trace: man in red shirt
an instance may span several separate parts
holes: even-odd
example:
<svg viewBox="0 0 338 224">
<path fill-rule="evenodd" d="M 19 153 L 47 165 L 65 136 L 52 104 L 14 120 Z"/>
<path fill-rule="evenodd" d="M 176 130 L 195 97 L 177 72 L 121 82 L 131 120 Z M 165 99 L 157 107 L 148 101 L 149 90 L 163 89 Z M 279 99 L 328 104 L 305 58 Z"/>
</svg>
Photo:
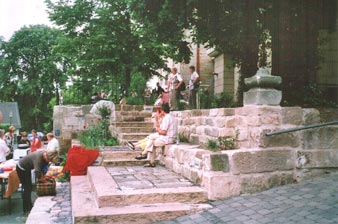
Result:
<svg viewBox="0 0 338 224">
<path fill-rule="evenodd" d="M 36 130 L 33 129 L 31 133 L 32 133 L 31 151 L 32 152 L 34 152 L 41 148 L 42 144 L 40 139 L 38 135 Z"/>
</svg>

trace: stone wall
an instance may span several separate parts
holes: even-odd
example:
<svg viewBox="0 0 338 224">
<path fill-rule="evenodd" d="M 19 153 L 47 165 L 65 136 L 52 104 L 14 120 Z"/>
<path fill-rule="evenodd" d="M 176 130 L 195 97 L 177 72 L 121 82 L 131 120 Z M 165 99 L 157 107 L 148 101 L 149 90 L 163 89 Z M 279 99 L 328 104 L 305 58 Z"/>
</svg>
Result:
<svg viewBox="0 0 338 224">
<path fill-rule="evenodd" d="M 304 109 L 297 107 L 288 108 L 265 106 L 246 106 L 248 107 L 205 110 L 197 110 L 178 112 L 172 112 L 179 120 L 179 131 L 188 137 L 195 145 L 174 145 L 165 149 L 164 155 L 160 159 L 166 166 L 194 182 L 203 186 L 208 190 L 209 199 L 215 200 L 245 193 L 251 193 L 267 189 L 272 187 L 295 182 L 334 171 L 338 169 L 338 126 L 331 126 L 268 137 L 264 134 L 269 131 L 297 127 L 320 122 L 319 112 L 314 109 Z M 209 139 L 215 139 L 219 136 L 234 135 L 235 130 L 240 130 L 238 149 L 218 152 L 207 151 L 204 146 Z"/>
<path fill-rule="evenodd" d="M 55 106 L 53 114 L 53 130 L 61 144 L 61 148 L 65 150 L 69 148 L 71 144 L 71 140 L 77 138 L 77 135 L 84 131 L 89 127 L 94 125 L 99 124 L 100 121 L 98 116 L 89 113 L 93 105 L 84 105 L 80 106 L 68 105 L 63 105 L 61 106 Z M 144 106 L 124 105 L 115 105 L 115 111 L 111 118 L 111 122 L 143 121 L 145 117 L 150 117 L 151 113 L 150 111 L 144 111 Z"/>
</svg>

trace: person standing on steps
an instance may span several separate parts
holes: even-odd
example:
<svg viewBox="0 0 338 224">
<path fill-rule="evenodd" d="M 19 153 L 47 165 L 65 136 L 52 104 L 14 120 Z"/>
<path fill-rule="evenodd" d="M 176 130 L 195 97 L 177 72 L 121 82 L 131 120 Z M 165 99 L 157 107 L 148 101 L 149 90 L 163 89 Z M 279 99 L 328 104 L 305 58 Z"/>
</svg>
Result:
<svg viewBox="0 0 338 224">
<path fill-rule="evenodd" d="M 183 80 L 180 74 L 177 73 L 177 67 L 176 69 L 175 67 L 171 69 L 171 74 L 169 74 L 168 81 L 168 85 L 170 100 L 170 106 L 171 110 L 178 110 L 178 105 L 180 97 L 180 88 L 183 83 Z"/>
<path fill-rule="evenodd" d="M 196 109 L 197 107 L 196 97 L 199 86 L 200 78 L 199 74 L 195 71 L 195 66 L 191 66 L 190 65 L 189 70 L 191 74 L 191 77 L 189 81 L 189 104 L 191 109 Z"/>
<path fill-rule="evenodd" d="M 178 131 L 178 125 L 177 120 L 174 116 L 170 114 L 170 108 L 168 104 L 163 104 L 161 108 L 161 113 L 164 117 L 162 121 L 162 123 L 159 128 L 156 128 L 156 133 L 157 131 L 158 135 L 154 136 L 154 138 L 148 140 L 147 143 L 145 150 L 148 152 L 149 164 L 146 164 L 145 167 L 155 167 L 156 147 L 160 147 L 164 146 L 168 144 L 172 144 L 176 142 L 177 135 Z"/>
</svg>

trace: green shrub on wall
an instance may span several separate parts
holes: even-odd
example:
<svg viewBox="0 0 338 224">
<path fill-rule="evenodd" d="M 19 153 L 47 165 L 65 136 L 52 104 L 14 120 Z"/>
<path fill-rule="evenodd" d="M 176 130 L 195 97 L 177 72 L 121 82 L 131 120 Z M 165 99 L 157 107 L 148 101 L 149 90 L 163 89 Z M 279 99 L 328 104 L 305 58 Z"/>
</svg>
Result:
<svg viewBox="0 0 338 224">
<path fill-rule="evenodd" d="M 223 93 L 212 95 L 209 92 L 209 90 L 204 90 L 206 91 L 200 91 L 200 105 L 201 109 L 221 108 L 230 108 L 239 106 L 239 103 L 234 100 L 234 96 L 230 94 L 224 93 Z"/>
<path fill-rule="evenodd" d="M 117 138 L 113 136 L 109 133 L 108 134 L 103 130 L 101 125 L 96 125 L 98 126 L 89 127 L 86 131 L 79 135 L 79 139 L 81 143 L 85 148 L 90 149 L 97 149 L 102 146 L 114 146 L 119 144 Z"/>
</svg>

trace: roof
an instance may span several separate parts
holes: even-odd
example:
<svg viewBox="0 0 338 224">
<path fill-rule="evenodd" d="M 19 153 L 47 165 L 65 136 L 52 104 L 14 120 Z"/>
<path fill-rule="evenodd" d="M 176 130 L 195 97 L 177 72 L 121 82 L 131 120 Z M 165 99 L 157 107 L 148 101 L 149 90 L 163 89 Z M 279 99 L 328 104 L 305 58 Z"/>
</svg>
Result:
<svg viewBox="0 0 338 224">
<path fill-rule="evenodd" d="M 17 102 L 0 102 L 0 111 L 1 111 L 3 116 L 3 120 L 2 123 L 5 123 L 10 124 L 19 129 L 21 128 L 21 122 L 18 105 Z M 12 118 L 10 118 L 10 115 L 12 115 Z"/>
</svg>

